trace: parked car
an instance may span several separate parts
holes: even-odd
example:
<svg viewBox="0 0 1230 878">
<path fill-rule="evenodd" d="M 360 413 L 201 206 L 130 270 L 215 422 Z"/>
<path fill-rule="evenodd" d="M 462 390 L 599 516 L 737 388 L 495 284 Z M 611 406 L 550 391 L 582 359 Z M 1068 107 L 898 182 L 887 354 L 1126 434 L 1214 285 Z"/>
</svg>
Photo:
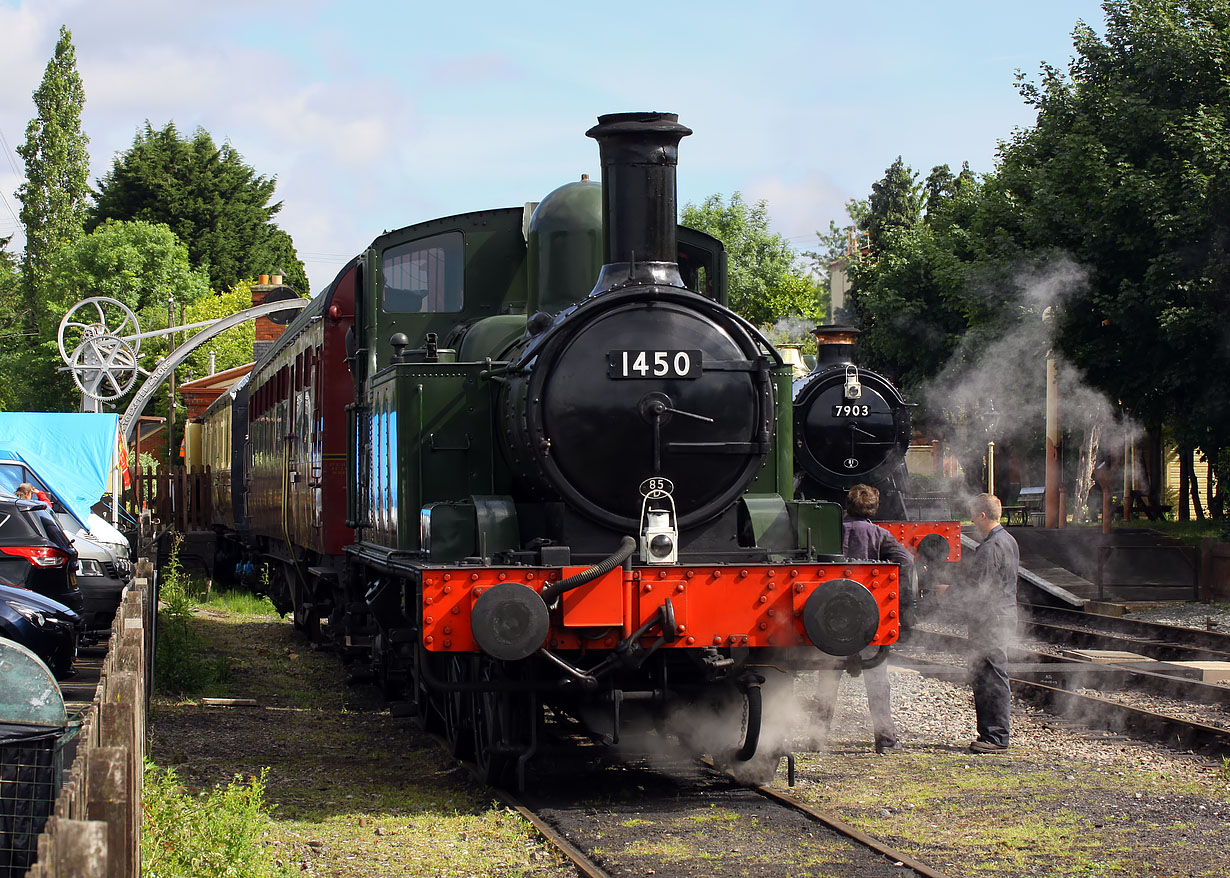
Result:
<svg viewBox="0 0 1230 878">
<path fill-rule="evenodd" d="M 92 511 L 84 518 L 80 518 L 48 485 L 41 475 L 18 452 L 0 449 L 0 497 L 13 495 L 21 485 L 29 485 L 37 491 L 37 496 L 49 504 L 52 513 L 78 554 L 77 581 L 85 600 L 84 617 L 88 628 L 108 628 L 113 620 L 125 586 L 132 580 L 133 572 L 128 539 L 107 521 Z"/>
<path fill-rule="evenodd" d="M 79 615 L 84 611 L 84 598 L 76 578 L 77 551 L 41 501 L 30 501 L 0 497 L 0 579 L 50 598 L 64 605 Z"/>
<path fill-rule="evenodd" d="M 79 637 L 83 626 L 80 616 L 64 605 L 37 593 L 0 580 L 0 636 L 16 641 L 33 651 L 47 664 L 57 678 L 63 679 L 73 675 Z"/>
</svg>

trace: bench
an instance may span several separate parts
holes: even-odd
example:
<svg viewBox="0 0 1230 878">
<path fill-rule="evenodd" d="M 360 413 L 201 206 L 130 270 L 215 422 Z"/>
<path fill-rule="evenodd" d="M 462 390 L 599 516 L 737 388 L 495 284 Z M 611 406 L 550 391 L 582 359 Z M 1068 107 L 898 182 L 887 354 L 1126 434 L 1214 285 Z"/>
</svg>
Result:
<svg viewBox="0 0 1230 878">
<path fill-rule="evenodd" d="M 1166 515 L 1173 509 L 1171 505 L 1150 504 L 1148 495 L 1140 491 L 1131 491 L 1131 511 L 1144 513 L 1150 521 L 1158 521 L 1165 520 Z"/>
<path fill-rule="evenodd" d="M 1008 517 L 1009 526 L 1015 521 L 1022 525 L 1042 526 L 1045 521 L 1045 487 L 1024 487 L 1017 494 L 1017 505 L 1003 508 Z"/>
<path fill-rule="evenodd" d="M 1027 487 L 1021 489 L 1018 494 L 1017 503 L 1035 511 L 1043 508 L 1045 497 L 1045 487 Z"/>
<path fill-rule="evenodd" d="M 1002 513 L 1006 520 L 1007 526 L 1025 526 L 1029 524 L 1028 518 L 1027 507 L 1022 505 L 1016 505 L 1012 506 L 1002 506 Z"/>
</svg>

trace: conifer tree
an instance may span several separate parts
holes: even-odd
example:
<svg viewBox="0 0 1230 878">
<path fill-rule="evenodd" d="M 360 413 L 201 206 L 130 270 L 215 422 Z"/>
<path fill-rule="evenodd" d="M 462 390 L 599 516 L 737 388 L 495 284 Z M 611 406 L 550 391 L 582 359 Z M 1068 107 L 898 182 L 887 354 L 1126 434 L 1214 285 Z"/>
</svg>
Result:
<svg viewBox="0 0 1230 878">
<path fill-rule="evenodd" d="M 26 244 L 23 265 L 24 284 L 34 328 L 39 330 L 47 315 L 42 315 L 40 287 L 50 256 L 58 247 L 83 237 L 88 193 L 88 139 L 82 130 L 81 115 L 85 100 L 84 87 L 76 68 L 75 52 L 70 31 L 62 26 L 52 59 L 48 63 L 42 82 L 33 95 L 38 114 L 29 122 L 25 143 L 16 149 L 26 163 L 26 180 L 16 193 L 22 203 L 20 218 L 25 228 Z"/>
<path fill-rule="evenodd" d="M 307 278 L 289 235 L 272 221 L 281 208 L 281 202 L 272 202 L 277 179 L 258 174 L 228 142 L 218 146 L 208 132 L 199 128 L 190 136 L 181 135 L 172 121 L 155 130 L 148 120 L 136 136 L 131 148 L 117 156 L 110 171 L 98 183 L 97 201 L 89 223 L 90 229 L 108 219 L 167 224 L 187 247 L 191 263 L 208 271 L 213 290 L 224 290 L 261 273 L 280 270 L 295 289 L 308 293 Z"/>
</svg>

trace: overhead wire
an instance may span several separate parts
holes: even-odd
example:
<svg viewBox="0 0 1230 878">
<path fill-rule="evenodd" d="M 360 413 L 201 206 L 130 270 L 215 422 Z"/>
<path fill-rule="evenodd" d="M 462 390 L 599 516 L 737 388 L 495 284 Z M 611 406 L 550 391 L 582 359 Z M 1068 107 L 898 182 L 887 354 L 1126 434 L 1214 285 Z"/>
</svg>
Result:
<svg viewBox="0 0 1230 878">
<path fill-rule="evenodd" d="M 13 172 L 18 179 L 24 179 L 24 172 L 19 168 L 14 159 L 15 152 L 9 144 L 2 128 L 0 128 L 0 148 Z M 0 190 L 0 199 L 14 222 L 14 232 L 24 230 L 24 226 L 4 192 Z"/>
</svg>

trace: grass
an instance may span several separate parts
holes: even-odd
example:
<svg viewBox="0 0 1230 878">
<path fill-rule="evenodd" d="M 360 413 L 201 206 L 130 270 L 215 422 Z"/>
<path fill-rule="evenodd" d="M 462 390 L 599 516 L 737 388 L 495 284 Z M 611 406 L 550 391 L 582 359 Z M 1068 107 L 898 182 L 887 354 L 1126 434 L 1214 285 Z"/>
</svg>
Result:
<svg viewBox="0 0 1230 878">
<path fill-rule="evenodd" d="M 193 609 L 197 601 L 190 580 L 185 574 L 179 562 L 179 553 L 182 537 L 176 534 L 173 538 L 169 559 L 162 569 L 159 585 L 159 601 L 155 654 L 155 689 L 162 692 L 184 695 L 202 691 L 227 682 L 230 675 L 229 661 L 224 655 L 210 654 L 193 626 Z"/>
<path fill-rule="evenodd" d="M 161 769 L 147 761 L 142 794 L 142 875 L 152 878 L 197 878 L 201 876 L 243 876 L 247 878 L 277 878 L 294 874 L 285 862 L 279 862 L 266 842 L 271 822 L 265 800 L 265 772 L 247 779 L 238 776 L 204 794 L 193 795 L 185 790 L 173 769 Z"/>
<path fill-rule="evenodd" d="M 1165 816 L 1165 802 L 1188 796 L 1216 809 L 1225 806 L 1221 798 L 1209 798 L 1209 787 L 1144 769 L 1102 770 L 1098 766 L 1048 755 L 1032 758 L 1026 754 L 997 756 L 993 761 L 940 747 L 918 747 L 894 757 L 890 764 L 859 755 L 833 757 L 833 753 L 800 757 L 800 774 L 817 778 L 801 789 L 805 798 L 822 809 L 835 811 L 852 824 L 936 864 L 956 860 L 976 874 L 1041 875 L 1063 878 L 1109 875 L 1134 876 L 1161 874 L 1178 847 L 1193 853 L 1195 863 L 1216 861 L 1223 856 L 1216 839 L 1205 838 L 1184 816 Z"/>
<path fill-rule="evenodd" d="M 693 822 L 699 824 L 729 824 L 737 822 L 740 818 L 739 815 L 731 811 L 711 805 L 709 810 L 698 814 L 690 815 L 689 819 Z"/>
<path fill-rule="evenodd" d="M 1223 522 L 1210 520 L 1198 521 L 1176 521 L 1172 520 L 1150 521 L 1141 515 L 1126 522 L 1119 519 L 1112 520 L 1112 529 L 1146 529 L 1155 531 L 1165 537 L 1174 539 L 1198 547 L 1203 538 L 1225 541 L 1229 538 Z M 1101 530 L 1101 521 L 1089 522 L 1070 522 L 1066 526 L 1070 528 L 1093 529 Z"/>
<path fill-rule="evenodd" d="M 408 720 L 392 718 L 371 688 L 349 689 L 342 685 L 343 665 L 331 652 L 313 649 L 265 603 L 223 592 L 194 608 L 189 625 L 206 652 L 227 657 L 231 675 L 219 694 L 258 699 L 260 708 L 207 708 L 183 696 L 155 698 L 151 718 L 151 758 L 175 771 L 179 785 L 194 797 L 226 785 L 236 776 L 263 778 L 263 799 L 269 806 L 260 841 L 278 869 L 278 861 L 297 874 L 384 877 L 388 876 L 553 878 L 566 873 L 561 862 L 519 815 L 492 804 L 487 791 L 478 786 Z"/>
<path fill-rule="evenodd" d="M 268 616 L 277 614 L 269 598 L 264 595 L 258 595 L 251 592 L 235 590 L 223 590 L 216 592 L 211 592 L 208 599 L 201 602 L 200 606 L 211 609 L 215 609 L 234 615 L 243 617 L 254 616 Z"/>
</svg>

